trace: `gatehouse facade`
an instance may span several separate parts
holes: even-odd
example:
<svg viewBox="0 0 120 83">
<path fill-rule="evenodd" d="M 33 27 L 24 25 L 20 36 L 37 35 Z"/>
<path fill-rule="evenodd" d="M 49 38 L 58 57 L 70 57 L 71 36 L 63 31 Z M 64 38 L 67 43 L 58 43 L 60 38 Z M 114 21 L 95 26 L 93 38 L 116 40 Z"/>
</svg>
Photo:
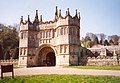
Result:
<svg viewBox="0 0 120 83">
<path fill-rule="evenodd" d="M 79 64 L 80 48 L 81 47 L 80 42 L 80 13 L 78 13 L 76 9 L 75 14 L 76 15 L 72 16 L 70 14 L 69 8 L 67 9 L 66 14 L 63 18 L 63 15 L 62 17 L 61 10 L 58 11 L 57 7 L 56 7 L 54 20 L 50 21 L 45 21 L 45 23 L 42 19 L 42 15 L 41 14 L 39 19 L 38 10 L 36 10 L 35 18 L 33 22 L 31 22 L 30 17 L 28 14 L 28 18 L 25 22 L 22 15 L 20 25 L 20 30 L 19 37 L 20 35 L 19 50 L 19 61 L 18 65 L 21 66 L 25 67 L 38 66 L 52 66 L 71 65 L 77 65 Z"/>
</svg>

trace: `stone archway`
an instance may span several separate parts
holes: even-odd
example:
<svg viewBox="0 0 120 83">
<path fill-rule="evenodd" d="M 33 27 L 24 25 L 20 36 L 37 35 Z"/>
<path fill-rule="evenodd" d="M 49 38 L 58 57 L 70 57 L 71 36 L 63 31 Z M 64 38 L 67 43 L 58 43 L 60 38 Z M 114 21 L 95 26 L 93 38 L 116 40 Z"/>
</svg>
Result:
<svg viewBox="0 0 120 83">
<path fill-rule="evenodd" d="M 45 46 L 47 47 L 43 47 L 39 52 L 38 59 L 38 66 L 55 66 L 56 64 L 56 58 L 55 53 L 53 49 L 54 48 L 52 48 L 48 46 Z"/>
<path fill-rule="evenodd" d="M 46 62 L 47 66 L 55 66 L 56 64 L 56 60 L 55 53 L 53 52 L 49 52 L 46 56 Z"/>
</svg>

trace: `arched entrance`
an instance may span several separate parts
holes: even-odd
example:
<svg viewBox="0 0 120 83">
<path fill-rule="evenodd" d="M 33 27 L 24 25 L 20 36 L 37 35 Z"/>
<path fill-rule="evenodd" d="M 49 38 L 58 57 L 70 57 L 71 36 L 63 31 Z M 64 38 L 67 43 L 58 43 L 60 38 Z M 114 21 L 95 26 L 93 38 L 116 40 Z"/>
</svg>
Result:
<svg viewBox="0 0 120 83">
<path fill-rule="evenodd" d="M 38 60 L 38 65 L 41 66 L 55 66 L 56 64 L 56 58 L 55 53 L 53 49 L 54 48 L 48 47 L 44 47 L 39 51 Z"/>
<path fill-rule="evenodd" d="M 49 52 L 46 56 L 46 60 L 47 66 L 55 66 L 56 65 L 56 61 L 55 54 L 54 52 Z"/>
</svg>

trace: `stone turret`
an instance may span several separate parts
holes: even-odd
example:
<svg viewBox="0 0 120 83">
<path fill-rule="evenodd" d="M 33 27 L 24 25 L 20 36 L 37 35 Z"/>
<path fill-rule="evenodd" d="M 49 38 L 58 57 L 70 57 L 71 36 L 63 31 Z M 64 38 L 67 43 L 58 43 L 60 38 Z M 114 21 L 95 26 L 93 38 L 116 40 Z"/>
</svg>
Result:
<svg viewBox="0 0 120 83">
<path fill-rule="evenodd" d="M 31 50 L 35 50 L 38 44 L 37 45 L 38 39 L 37 37 L 36 37 L 38 33 L 38 31 L 39 31 L 37 26 L 39 26 L 38 12 L 36 9 L 36 13 L 35 18 L 33 22 L 30 21 L 30 15 L 28 15 L 28 17 L 27 21 L 24 22 L 23 20 L 23 16 L 21 16 L 20 25 L 20 34 L 19 32 L 20 36 L 19 49 L 20 47 L 19 52 L 19 66 L 23 66 L 27 67 L 29 64 L 29 66 L 32 65 L 28 63 L 30 63 L 30 59 L 29 58 L 34 56 L 36 54 L 33 52 L 31 52 Z"/>
</svg>

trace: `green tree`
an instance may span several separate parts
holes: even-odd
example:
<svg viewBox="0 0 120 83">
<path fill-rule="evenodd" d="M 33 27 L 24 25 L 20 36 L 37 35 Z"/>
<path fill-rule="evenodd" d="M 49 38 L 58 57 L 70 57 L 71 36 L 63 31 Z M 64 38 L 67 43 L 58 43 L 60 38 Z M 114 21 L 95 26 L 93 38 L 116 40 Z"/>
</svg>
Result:
<svg viewBox="0 0 120 83">
<path fill-rule="evenodd" d="M 111 37 L 112 41 L 113 39 L 114 45 L 118 45 L 119 36 L 117 35 L 112 35 Z"/>
<path fill-rule="evenodd" d="M 12 59 L 18 59 L 19 53 L 19 48 L 17 48 L 19 47 L 15 48 L 12 55 Z"/>
<path fill-rule="evenodd" d="M 3 60 L 4 56 L 3 58 L 4 54 L 3 56 L 3 50 L 1 44 L 0 47 L 0 60 Z"/>
<path fill-rule="evenodd" d="M 83 44 L 85 48 L 89 48 L 93 46 L 93 42 L 91 40 L 89 36 L 84 37 L 86 38 L 82 38 L 82 44 Z"/>
<path fill-rule="evenodd" d="M 18 33 L 16 29 L 16 27 L 12 26 L 0 26 L 1 31 L 0 34 L 0 43 L 3 47 L 1 48 L 3 48 L 3 52 L 5 56 L 3 57 L 6 57 L 5 53 L 6 55 L 9 48 L 10 51 L 10 49 L 14 49 L 19 46 L 19 40 Z"/>
<path fill-rule="evenodd" d="M 98 37 L 96 36 L 93 40 L 93 41 L 95 45 L 99 44 Z"/>
<path fill-rule="evenodd" d="M 107 40 L 104 41 L 104 46 L 108 46 L 109 44 Z"/>
<path fill-rule="evenodd" d="M 120 56 L 120 48 L 117 52 L 118 56 Z"/>
<path fill-rule="evenodd" d="M 114 45 L 114 43 L 112 39 L 110 39 L 109 42 L 110 45 Z"/>
<path fill-rule="evenodd" d="M 100 45 L 103 45 L 103 41 L 102 38 L 99 42 Z"/>
<path fill-rule="evenodd" d="M 10 59 L 10 55 L 9 48 L 5 53 L 4 60 L 6 60 Z"/>
</svg>

